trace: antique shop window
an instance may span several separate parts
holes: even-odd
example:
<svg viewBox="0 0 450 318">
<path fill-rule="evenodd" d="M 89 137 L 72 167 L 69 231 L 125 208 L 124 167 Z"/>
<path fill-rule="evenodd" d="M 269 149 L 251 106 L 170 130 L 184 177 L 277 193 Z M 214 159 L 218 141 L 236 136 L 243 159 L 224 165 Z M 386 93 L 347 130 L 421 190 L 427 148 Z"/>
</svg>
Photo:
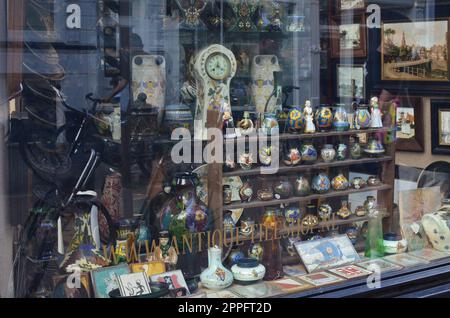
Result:
<svg viewBox="0 0 450 318">
<path fill-rule="evenodd" d="M 361 285 L 381 272 L 381 279 L 450 260 L 450 237 L 448 223 L 450 124 L 448 41 L 450 6 L 446 1 L 270 0 L 105 0 L 95 1 L 20 0 L 7 6 L 9 15 L 16 14 L 8 30 L 9 91 L 16 92 L 10 99 L 8 146 L 9 168 L 9 214 L 17 232 L 13 258 L 14 296 L 19 297 L 265 297 L 307 292 L 323 286 L 332 288 L 348 281 Z"/>
</svg>

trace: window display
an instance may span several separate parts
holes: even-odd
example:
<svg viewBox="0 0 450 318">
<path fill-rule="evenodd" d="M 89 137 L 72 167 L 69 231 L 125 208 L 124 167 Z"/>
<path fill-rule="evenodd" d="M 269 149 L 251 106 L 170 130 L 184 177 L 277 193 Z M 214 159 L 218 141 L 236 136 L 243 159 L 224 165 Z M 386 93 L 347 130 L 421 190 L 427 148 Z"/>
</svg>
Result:
<svg viewBox="0 0 450 318">
<path fill-rule="evenodd" d="M 19 34 L 8 48 L 13 76 L 8 79 L 8 89 L 17 89 L 8 104 L 9 208 L 16 212 L 17 240 L 14 245 L 12 269 L 13 297 L 166 298 L 268 297 L 305 296 L 325 290 L 341 290 L 345 284 L 369 285 L 367 277 L 394 272 L 400 275 L 450 261 L 448 155 L 450 147 L 450 106 L 445 98 L 448 93 L 448 29 L 450 5 L 438 3 L 426 6 L 376 4 L 374 9 L 382 21 L 374 27 L 366 1 L 254 0 L 118 0 L 84 1 L 78 6 L 79 16 L 68 17 L 62 0 L 18 0 L 23 6 L 7 6 L 12 19 L 7 31 Z M 421 156 L 407 174 L 416 175 L 413 183 L 402 178 L 403 150 Z M 75 290 L 63 282 L 74 275 L 82 276 L 82 287 Z M 440 165 L 415 173 L 439 158 Z M 438 16 L 422 15 L 432 6 Z"/>
</svg>

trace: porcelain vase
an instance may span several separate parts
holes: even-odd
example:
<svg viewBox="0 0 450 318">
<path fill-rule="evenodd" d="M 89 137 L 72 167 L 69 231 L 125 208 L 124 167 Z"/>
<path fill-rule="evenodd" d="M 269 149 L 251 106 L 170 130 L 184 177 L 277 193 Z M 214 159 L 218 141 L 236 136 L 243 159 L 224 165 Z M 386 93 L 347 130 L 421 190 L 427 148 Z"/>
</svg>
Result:
<svg viewBox="0 0 450 318">
<path fill-rule="evenodd" d="M 227 269 L 223 266 L 221 258 L 222 254 L 222 250 L 217 247 L 212 247 L 208 249 L 208 268 L 203 271 L 200 276 L 200 280 L 203 286 L 209 289 L 220 290 L 228 287 L 232 284 L 233 280 L 233 274 Z"/>
</svg>

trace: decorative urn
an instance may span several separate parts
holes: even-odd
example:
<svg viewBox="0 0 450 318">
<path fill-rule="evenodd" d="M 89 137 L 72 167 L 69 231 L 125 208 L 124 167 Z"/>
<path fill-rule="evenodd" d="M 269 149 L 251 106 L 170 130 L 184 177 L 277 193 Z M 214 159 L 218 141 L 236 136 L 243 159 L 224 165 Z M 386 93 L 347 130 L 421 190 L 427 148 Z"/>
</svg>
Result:
<svg viewBox="0 0 450 318">
<path fill-rule="evenodd" d="M 317 111 L 315 117 L 316 124 L 317 128 L 321 131 L 326 131 L 331 129 L 332 128 L 333 120 L 333 116 L 332 112 L 330 108 L 325 106 L 321 106 Z"/>
</svg>

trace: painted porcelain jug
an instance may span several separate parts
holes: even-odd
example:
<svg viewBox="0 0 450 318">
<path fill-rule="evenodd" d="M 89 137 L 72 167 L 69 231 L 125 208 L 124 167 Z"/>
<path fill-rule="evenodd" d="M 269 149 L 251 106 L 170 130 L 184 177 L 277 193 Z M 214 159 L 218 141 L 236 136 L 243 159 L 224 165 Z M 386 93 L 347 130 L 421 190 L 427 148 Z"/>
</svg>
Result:
<svg viewBox="0 0 450 318">
<path fill-rule="evenodd" d="M 219 247 L 215 246 L 208 249 L 208 268 L 203 271 L 200 276 L 200 280 L 203 286 L 209 289 L 220 290 L 228 287 L 232 284 L 233 280 L 233 274 L 227 269 L 222 265 L 222 261 L 221 257 L 222 255 L 222 251 Z"/>
</svg>

